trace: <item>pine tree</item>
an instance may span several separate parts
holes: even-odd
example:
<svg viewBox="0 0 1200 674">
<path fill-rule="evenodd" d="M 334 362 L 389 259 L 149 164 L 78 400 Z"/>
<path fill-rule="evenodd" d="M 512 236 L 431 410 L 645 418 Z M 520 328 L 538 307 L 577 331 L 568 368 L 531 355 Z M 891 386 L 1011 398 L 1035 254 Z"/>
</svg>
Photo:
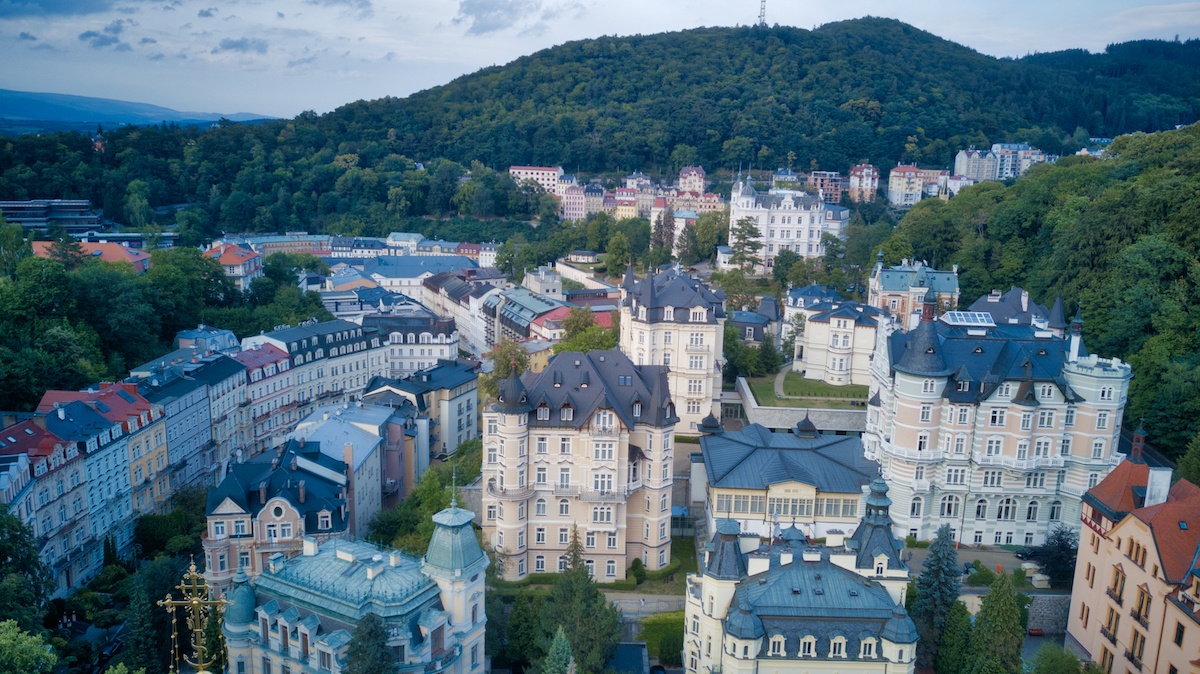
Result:
<svg viewBox="0 0 1200 674">
<path fill-rule="evenodd" d="M 775 348 L 773 336 L 765 334 L 758 351 L 758 357 L 759 365 L 764 374 L 776 374 L 779 370 L 782 360 L 780 352 Z"/>
<path fill-rule="evenodd" d="M 558 626 L 549 649 L 540 669 L 540 674 L 567 674 L 574 669 L 573 657 L 570 645 L 562 626 Z"/>
<path fill-rule="evenodd" d="M 346 674 L 394 674 L 397 665 L 395 653 L 387 644 L 388 636 L 384 622 L 378 614 L 369 611 L 357 624 L 352 634 L 347 653 L 347 666 L 342 670 Z"/>
<path fill-rule="evenodd" d="M 51 229 L 49 233 L 53 235 L 53 242 L 48 249 L 49 257 L 61 263 L 69 271 L 73 270 L 82 265 L 87 258 L 80 243 L 59 225 Z"/>
<path fill-rule="evenodd" d="M 600 674 L 620 641 L 622 620 L 619 611 L 610 603 L 592 580 L 583 558 L 583 549 L 575 528 L 567 551 L 568 567 L 557 579 L 546 602 L 542 618 L 542 633 L 547 641 L 560 626 L 569 640 L 580 674 Z"/>
<path fill-rule="evenodd" d="M 1189 443 L 1184 454 L 1179 458 L 1176 469 L 1177 476 L 1181 479 L 1189 482 L 1195 485 L 1200 485 L 1200 434 L 1197 434 Z"/>
<path fill-rule="evenodd" d="M 678 257 L 681 264 L 689 266 L 694 264 L 704 257 L 700 247 L 697 230 L 694 223 L 687 223 L 680 233 L 676 245 L 679 253 Z"/>
<path fill-rule="evenodd" d="M 932 666 L 937 653 L 948 614 L 958 599 L 960 591 L 961 570 L 958 564 L 950 527 L 944 524 L 938 531 L 923 565 L 923 570 L 917 581 L 917 599 L 913 605 L 912 617 L 920 635 L 918 646 L 918 658 L 921 666 Z"/>
<path fill-rule="evenodd" d="M 997 671 L 1006 674 L 1020 674 L 1022 667 L 1021 657 L 1024 638 L 1020 623 L 1020 612 L 1009 574 L 999 574 L 981 604 L 970 639 L 970 667 L 966 670 L 971 674 L 992 674 L 992 666 L 998 667 Z"/>
<path fill-rule="evenodd" d="M 938 650 L 936 655 L 935 670 L 940 674 L 957 674 L 963 671 L 966 665 L 972 627 L 970 614 L 964 603 L 960 601 L 956 601 L 947 616 Z"/>
<path fill-rule="evenodd" d="M 618 274 L 631 260 L 630 244 L 628 239 L 623 232 L 619 231 L 612 235 L 608 242 L 605 264 L 609 274 Z"/>
<path fill-rule="evenodd" d="M 143 669 L 148 674 L 158 674 L 162 673 L 161 655 L 154 623 L 152 603 L 142 582 L 135 580 L 129 603 L 127 622 L 129 630 L 129 636 L 125 650 L 126 654 L 124 661 L 131 670 Z"/>
<path fill-rule="evenodd" d="M 731 249 L 730 264 L 739 269 L 752 271 L 762 260 L 756 255 L 763 245 L 759 239 L 763 236 L 751 217 L 743 217 L 733 227 L 729 237 L 729 244 Z"/>
<path fill-rule="evenodd" d="M 223 611 L 215 608 L 209 617 L 204 634 L 204 640 L 205 658 L 212 663 L 209 671 L 216 672 L 226 672 L 227 658 L 227 650 L 222 628 L 223 622 Z"/>
</svg>

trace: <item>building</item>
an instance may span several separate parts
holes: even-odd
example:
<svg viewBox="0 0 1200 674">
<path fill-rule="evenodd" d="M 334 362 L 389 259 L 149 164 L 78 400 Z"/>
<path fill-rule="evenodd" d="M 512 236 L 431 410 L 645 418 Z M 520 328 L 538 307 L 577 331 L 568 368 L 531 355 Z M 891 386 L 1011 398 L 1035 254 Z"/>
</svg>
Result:
<svg viewBox="0 0 1200 674">
<path fill-rule="evenodd" d="M 688 575 L 685 610 L 684 665 L 688 674 L 715 672 L 856 672 L 886 674 L 914 672 L 918 631 L 901 603 L 910 573 L 900 556 L 902 546 L 892 534 L 886 483 L 876 478 L 866 501 L 864 514 L 852 537 L 830 532 L 823 547 L 809 546 L 803 533 L 790 525 L 764 545 L 757 535 L 743 535 L 735 521 L 720 519 L 700 561 L 701 572 Z"/>
<path fill-rule="evenodd" d="M 677 187 L 681 191 L 701 194 L 705 193 L 706 181 L 706 174 L 702 166 L 687 166 L 680 170 Z"/>
<path fill-rule="evenodd" d="M 562 167 L 524 166 L 510 166 L 509 173 L 515 183 L 519 186 L 526 180 L 532 180 L 543 188 L 549 195 L 557 195 L 559 180 L 564 174 Z"/>
<path fill-rule="evenodd" d="M 886 311 L 899 322 L 902 329 L 911 330 L 919 324 L 925 294 L 932 288 L 937 306 L 942 311 L 955 310 L 958 306 L 960 294 L 958 279 L 958 268 L 955 264 L 950 271 L 937 270 L 920 261 L 904 259 L 900 265 L 884 268 L 882 248 L 877 256 L 877 261 L 868 283 L 868 305 Z"/>
<path fill-rule="evenodd" d="M 783 322 L 781 329 L 781 334 L 784 339 L 791 335 L 797 318 L 805 318 L 811 313 L 810 308 L 817 303 L 840 301 L 844 298 L 832 287 L 814 283 L 801 288 L 793 288 L 789 286 L 785 298 Z"/>
<path fill-rule="evenodd" d="M 215 260 L 221 267 L 226 276 L 231 280 L 238 291 L 245 292 L 250 290 L 254 279 L 263 277 L 263 256 L 248 248 L 237 245 L 221 243 L 216 243 L 205 252 L 204 257 Z"/>
<path fill-rule="evenodd" d="M 453 498 L 450 507 L 434 515 L 435 532 L 423 559 L 360 542 L 303 540 L 301 554 L 288 560 L 282 555 L 274 556 L 252 586 L 244 574 L 238 574 L 226 597 L 230 602 L 225 611 L 223 629 L 228 651 L 229 672 L 252 674 L 311 671 L 341 674 L 348 665 L 348 650 L 354 628 L 369 612 L 381 617 L 396 659 L 396 672 L 403 674 L 466 674 L 484 668 L 485 604 L 484 572 L 489 563 L 475 539 L 471 525 L 473 513 L 459 508 Z"/>
<path fill-rule="evenodd" d="M 346 463 L 322 452 L 318 444 L 293 441 L 277 451 L 256 456 L 243 463 L 235 463 L 221 482 L 207 492 L 206 530 L 202 537 L 205 559 L 205 581 L 222 593 L 229 589 L 235 573 L 240 571 L 250 578 L 257 578 L 268 566 L 269 560 L 278 553 L 290 558 L 300 553 L 304 537 L 322 541 L 349 533 L 350 512 Z"/>
<path fill-rule="evenodd" d="M 1025 143 L 998 143 L 992 145 L 989 151 L 978 150 L 973 147 L 958 152 L 955 158 L 954 173 L 971 179 L 975 182 L 1012 179 L 1020 176 L 1034 164 L 1053 161 L 1057 158 L 1049 155 Z"/>
<path fill-rule="evenodd" d="M 85 257 L 116 263 L 128 263 L 133 267 L 135 274 L 142 274 L 150 269 L 150 255 L 143 251 L 125 246 L 118 243 L 100 243 L 78 242 Z M 31 241 L 32 252 L 36 257 L 50 258 L 53 241 Z"/>
<path fill-rule="evenodd" d="M 587 215 L 585 195 L 585 187 L 577 184 L 565 188 L 562 193 L 561 216 L 564 221 L 577 221 L 585 219 Z"/>
<path fill-rule="evenodd" d="M 949 177 L 949 172 L 935 169 L 920 169 L 913 165 L 899 165 L 890 171 L 888 183 L 888 196 L 889 204 L 896 208 L 909 208 L 926 196 L 935 196 L 941 193 L 944 188 Z"/>
<path fill-rule="evenodd" d="M 1066 645 L 1107 672 L 1141 671 L 1174 674 L 1195 671 L 1195 656 L 1200 650 L 1200 601 L 1200 563 L 1196 562 L 1200 544 L 1200 489 L 1184 479 L 1171 485 L 1171 468 L 1147 465 L 1140 452 L 1145 433 L 1136 431 L 1131 455 L 1084 495 L 1080 538 L 1067 627 Z"/>
<path fill-rule="evenodd" d="M 247 380 L 246 396 L 241 404 L 245 406 L 246 427 L 244 448 L 251 457 L 279 444 L 279 437 L 290 429 L 298 419 L 295 382 L 290 360 L 286 352 L 272 344 L 260 344 L 251 346 L 233 356 L 235 360 L 245 367 Z"/>
<path fill-rule="evenodd" d="M 1132 368 L 1124 362 L 1087 353 L 1082 336 L 1083 321 L 1077 316 L 1064 339 L 1041 326 L 996 325 L 988 315 L 974 312 L 949 312 L 936 319 L 932 288 L 927 292 L 921 323 L 911 332 L 880 331 L 874 356 L 864 444 L 867 457 L 879 460 L 899 506 L 896 513 L 898 532 L 929 540 L 941 525 L 948 523 L 958 540 L 971 543 L 1040 545 L 1051 528 L 1079 517 L 1083 492 L 1097 484 L 1123 457 L 1116 446 Z"/>
<path fill-rule="evenodd" d="M 748 345 L 757 346 L 768 336 L 772 336 L 778 329 L 778 323 L 773 324 L 767 316 L 757 311 L 741 310 L 728 311 L 727 323 L 733 327 L 740 339 Z"/>
<path fill-rule="evenodd" d="M 568 262 L 582 264 L 595 264 L 599 261 L 597 255 L 594 251 L 586 250 L 579 250 L 578 249 L 570 252 L 568 256 Z"/>
<path fill-rule="evenodd" d="M 434 366 L 439 360 L 457 358 L 460 345 L 459 335 L 454 318 L 444 318 L 417 303 L 413 302 L 406 305 L 395 306 L 391 311 L 362 317 L 361 324 L 385 338 L 387 359 L 386 375 L 392 377 L 403 377 L 422 369 Z M 466 291 L 470 290 L 472 286 L 466 285 Z"/>
<path fill-rule="evenodd" d="M 522 281 L 522 286 L 535 293 L 557 300 L 563 300 L 562 276 L 550 266 L 543 265 L 531 272 L 526 272 Z"/>
<path fill-rule="evenodd" d="M 390 253 L 386 239 L 370 237 L 334 236 L 330 239 L 331 255 L 336 258 L 373 258 Z"/>
<path fill-rule="evenodd" d="M 555 299 L 534 292 L 524 287 L 518 287 L 489 294 L 482 301 L 482 312 L 475 320 L 483 322 L 484 348 L 489 352 L 504 338 L 521 341 L 532 336 L 531 329 L 534 320 L 540 316 L 564 305 L 561 299 Z"/>
<path fill-rule="evenodd" d="M 524 382 L 514 374 L 500 384 L 498 402 L 484 413 L 483 518 L 484 538 L 504 561 L 503 576 L 511 581 L 533 573 L 563 571 L 572 536 L 579 536 L 587 569 L 598 582 L 621 580 L 634 559 L 640 559 L 648 570 L 662 569 L 670 563 L 673 434 L 678 420 L 668 392 L 666 366 L 637 366 L 619 350 L 558 354 L 541 374 L 527 374 Z"/>
<path fill-rule="evenodd" d="M 879 172 L 873 165 L 867 164 L 854 165 L 849 174 L 848 181 L 848 191 L 850 200 L 854 203 L 873 202 L 878 191 L 879 185 Z"/>
<path fill-rule="evenodd" d="M 871 360 L 875 348 L 877 331 L 887 318 L 881 309 L 851 301 L 834 301 L 812 305 L 808 308 L 803 340 L 797 340 L 793 370 L 802 371 L 805 379 L 820 381 L 834 385 L 869 385 L 871 381 Z"/>
<path fill-rule="evenodd" d="M 997 325 L 1020 325 L 1027 326 L 1039 324 L 1061 333 L 1067 327 L 1061 297 L 1057 298 L 1052 310 L 1031 300 L 1028 291 L 1018 287 L 1013 287 L 1006 293 L 995 290 L 979 298 L 968 307 L 968 311 L 988 313 Z"/>
<path fill-rule="evenodd" d="M 750 217 L 761 234 L 756 239 L 762 246 L 757 255 L 763 262 L 755 271 L 768 274 L 773 267 L 775 255 L 784 250 L 790 250 L 803 258 L 823 257 L 825 253 L 822 237 L 827 234 L 843 238 L 849 221 L 849 210 L 843 207 L 825 204 L 819 196 L 792 189 L 774 188 L 764 195 L 759 192 L 739 176 L 732 189 L 730 204 L 730 231 L 732 235 L 738 222 Z"/>
<path fill-rule="evenodd" d="M 841 194 L 846 188 L 846 182 L 838 171 L 813 171 L 808 174 L 806 182 L 807 186 L 815 190 L 826 204 L 839 204 L 841 200 Z"/>
<path fill-rule="evenodd" d="M 702 283 L 674 269 L 669 269 L 639 280 L 629 268 L 626 272 L 621 288 L 619 348 L 637 365 L 661 365 L 669 368 L 668 383 L 671 398 L 678 408 L 681 432 L 694 433 L 705 416 L 719 409 L 726 314 L 723 298 Z"/>
<path fill-rule="evenodd" d="M 205 469 L 213 474 L 208 482 L 215 485 L 223 478 L 230 463 L 245 455 L 247 448 L 251 445 L 249 406 L 244 403 L 249 399 L 247 370 L 246 365 L 229 356 L 218 354 L 200 358 L 200 367 L 191 371 L 190 376 L 207 384 L 210 409 L 212 452 L 205 454 Z"/>
<path fill-rule="evenodd" d="M 719 520 L 733 520 L 742 532 L 770 539 L 778 535 L 780 527 L 793 526 L 812 538 L 822 538 L 831 532 L 852 533 L 858 523 L 867 486 L 878 476 L 878 465 L 863 458 L 861 438 L 851 436 L 822 435 L 806 417 L 789 433 L 775 433 L 759 424 L 751 424 L 738 431 L 724 431 L 711 416 L 702 428 L 700 462 L 692 464 L 693 501 L 702 494 L 708 531 L 715 531 Z"/>
<path fill-rule="evenodd" d="M 190 348 L 202 353 L 216 352 L 225 353 L 233 353 L 240 350 L 240 344 L 232 330 L 200 324 L 196 329 L 183 330 L 177 333 L 173 344 L 176 349 Z"/>
<path fill-rule="evenodd" d="M 480 268 L 489 267 L 494 268 L 496 260 L 498 245 L 494 242 L 481 243 L 480 248 L 480 254 L 478 262 Z"/>
<path fill-rule="evenodd" d="M 385 238 L 385 243 L 389 250 L 389 255 L 416 255 L 416 245 L 425 237 L 420 234 L 414 233 L 392 232 Z"/>
<path fill-rule="evenodd" d="M 351 500 L 353 507 L 351 515 L 352 532 L 365 537 L 366 527 L 375 514 L 371 509 L 377 507 L 387 508 L 395 503 L 397 495 L 404 496 L 414 487 L 428 466 L 428 452 L 416 457 L 410 437 L 415 434 L 405 405 L 376 405 L 359 402 L 354 404 L 330 405 L 320 407 L 298 424 L 290 437 L 309 441 L 317 441 L 328 455 L 346 461 L 346 444 L 353 444 L 354 458 L 347 463 L 355 469 L 351 479 Z M 381 506 L 373 505 L 377 498 L 369 493 L 371 488 L 380 491 L 383 497 Z M 363 466 L 378 467 L 379 475 L 373 475 Z M 371 454 L 377 446 L 378 462 Z"/>
<path fill-rule="evenodd" d="M 212 486 L 215 476 L 209 469 L 219 465 L 212 436 L 213 419 L 208 384 L 202 380 L 187 375 L 169 381 L 143 380 L 138 383 L 137 390 L 149 403 L 162 407 L 164 413 L 170 471 L 170 489 L 172 493 L 186 486 Z"/>
<path fill-rule="evenodd" d="M 426 253 L 389 257 L 367 258 L 362 265 L 363 272 L 383 288 L 412 297 L 420 296 L 422 283 L 425 279 L 442 272 L 468 270 L 483 266 L 485 254 L 481 245 L 480 264 L 464 256 L 452 255 L 434 255 Z M 494 254 L 491 260 L 494 266 Z"/>
<path fill-rule="evenodd" d="M 997 179 L 997 156 L 987 151 L 982 151 L 971 147 L 965 150 L 961 150 L 955 155 L 954 174 L 967 177 L 979 182 Z"/>
<path fill-rule="evenodd" d="M 489 351 L 492 347 L 487 344 L 487 326 L 493 324 L 484 317 L 483 304 L 492 295 L 499 293 L 500 289 L 488 283 L 480 282 L 473 283 L 463 279 L 453 272 L 442 272 L 426 279 L 422 285 L 422 299 L 425 305 L 441 316 L 451 318 L 459 334 L 458 347 L 477 357 Z M 453 353 L 442 357 L 454 357 Z"/>
<path fill-rule="evenodd" d="M 51 226 L 62 226 L 69 234 L 81 234 L 94 230 L 103 230 L 105 226 L 100 216 L 94 209 L 89 199 L 38 199 L 23 201 L 0 201 L 0 213 L 9 224 L 19 224 L 27 231 L 48 231 Z"/>
<path fill-rule="evenodd" d="M 430 434 L 431 454 L 444 457 L 453 454 L 462 443 L 479 437 L 478 424 L 479 397 L 478 392 L 478 376 L 470 363 L 456 360 L 440 360 L 433 366 L 419 371 L 403 379 L 373 378 L 363 390 L 363 401 L 370 402 L 385 393 L 408 399 L 420 412 L 429 416 L 435 430 Z"/>
</svg>

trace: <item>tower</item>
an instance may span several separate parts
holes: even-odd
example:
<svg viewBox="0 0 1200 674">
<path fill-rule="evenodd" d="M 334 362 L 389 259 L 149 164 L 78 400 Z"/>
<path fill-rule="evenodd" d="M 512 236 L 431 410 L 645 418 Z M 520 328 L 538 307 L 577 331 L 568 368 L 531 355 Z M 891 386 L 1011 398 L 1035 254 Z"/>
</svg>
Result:
<svg viewBox="0 0 1200 674">
<path fill-rule="evenodd" d="M 458 507 L 456 496 L 452 495 L 451 505 L 433 516 L 435 529 L 422 564 L 422 571 L 437 584 L 440 591 L 442 607 L 450 616 L 449 622 L 457 643 L 461 644 L 464 657 L 460 659 L 460 672 L 469 671 L 470 663 L 481 662 L 484 649 L 484 631 L 486 623 L 484 600 L 484 573 L 490 562 L 479 546 L 472 527 L 473 512 Z"/>
</svg>

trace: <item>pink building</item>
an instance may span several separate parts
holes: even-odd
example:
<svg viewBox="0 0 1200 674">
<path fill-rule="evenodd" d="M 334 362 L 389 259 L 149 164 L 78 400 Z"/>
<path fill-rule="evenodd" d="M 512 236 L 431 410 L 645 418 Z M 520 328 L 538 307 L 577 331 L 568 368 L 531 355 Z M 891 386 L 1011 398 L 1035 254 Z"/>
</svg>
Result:
<svg viewBox="0 0 1200 674">
<path fill-rule="evenodd" d="M 563 193 L 561 208 L 563 220 L 567 220 L 571 221 L 584 219 L 587 214 L 586 206 L 585 189 L 583 186 L 577 184 L 566 188 Z"/>
</svg>

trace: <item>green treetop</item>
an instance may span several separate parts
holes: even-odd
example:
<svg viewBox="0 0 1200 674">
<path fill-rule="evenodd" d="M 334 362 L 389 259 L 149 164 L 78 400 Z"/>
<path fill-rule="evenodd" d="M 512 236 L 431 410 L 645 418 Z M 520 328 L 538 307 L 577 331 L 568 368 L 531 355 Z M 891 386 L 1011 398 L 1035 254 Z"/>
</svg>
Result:
<svg viewBox="0 0 1200 674">
<path fill-rule="evenodd" d="M 970 674 L 991 674 L 996 671 L 1006 674 L 1020 674 L 1022 670 L 1021 658 L 1024 636 L 1020 621 L 1020 608 L 1008 574 L 999 574 L 982 602 L 971 633 L 969 667 L 966 671 Z"/>
<path fill-rule="evenodd" d="M 947 618 L 960 593 L 961 570 L 959 566 L 950 527 L 944 524 L 938 531 L 923 564 L 923 571 L 916 581 L 917 597 L 913 607 L 912 616 L 920 637 L 918 644 L 918 656 L 924 666 L 931 666 L 937 653 Z"/>
<path fill-rule="evenodd" d="M 342 670 L 346 674 L 391 674 L 396 671 L 397 663 L 395 653 L 387 644 L 388 636 L 385 624 L 380 616 L 372 612 L 367 614 L 359 620 L 353 631 L 347 653 L 347 666 Z"/>
</svg>

